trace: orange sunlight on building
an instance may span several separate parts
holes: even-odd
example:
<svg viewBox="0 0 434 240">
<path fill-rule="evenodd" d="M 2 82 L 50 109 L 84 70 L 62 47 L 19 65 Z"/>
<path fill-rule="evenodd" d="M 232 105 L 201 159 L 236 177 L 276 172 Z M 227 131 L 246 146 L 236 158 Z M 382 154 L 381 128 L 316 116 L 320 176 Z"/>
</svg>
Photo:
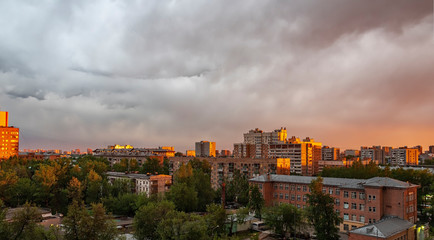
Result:
<svg viewBox="0 0 434 240">
<path fill-rule="evenodd" d="M 1 144 L 0 153 L 0 159 L 7 159 L 13 156 L 17 156 L 18 155 L 19 145 L 19 128 L 11 127 L 8 126 L 8 112 L 0 112 L 0 140 Z"/>
</svg>

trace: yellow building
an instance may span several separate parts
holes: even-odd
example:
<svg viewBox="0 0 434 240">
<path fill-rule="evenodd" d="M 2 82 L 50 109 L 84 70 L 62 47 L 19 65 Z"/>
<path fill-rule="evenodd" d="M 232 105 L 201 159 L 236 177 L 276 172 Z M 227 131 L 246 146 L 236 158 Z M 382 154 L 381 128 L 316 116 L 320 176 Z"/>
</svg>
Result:
<svg viewBox="0 0 434 240">
<path fill-rule="evenodd" d="M 19 145 L 19 128 L 11 127 L 8 126 L 8 112 L 0 112 L 0 145 L 1 143 L 0 152 L 0 160 L 3 159 L 7 159 L 13 156 L 17 156 L 18 155 Z"/>
</svg>

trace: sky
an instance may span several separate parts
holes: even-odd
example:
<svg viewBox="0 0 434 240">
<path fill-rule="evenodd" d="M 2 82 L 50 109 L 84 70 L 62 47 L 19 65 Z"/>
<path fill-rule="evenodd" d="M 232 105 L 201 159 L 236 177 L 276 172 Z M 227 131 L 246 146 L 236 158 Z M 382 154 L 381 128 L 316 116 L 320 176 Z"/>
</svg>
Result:
<svg viewBox="0 0 434 240">
<path fill-rule="evenodd" d="M 62 1 L 2 0 L 0 6 L 0 111 L 9 111 L 9 123 L 20 128 L 20 149 L 93 149 L 115 144 L 129 144 L 138 147 L 174 146 L 176 151 L 194 150 L 194 142 L 202 140 L 216 141 L 217 149 L 233 149 L 233 143 L 243 142 L 243 134 L 254 128 L 270 131 L 283 127 L 287 128 L 288 136 L 311 137 L 325 145 L 338 147 L 342 149 L 376 145 L 394 146 L 434 145 L 434 65 L 433 0 L 396 0 L 392 1 L 340 0 L 315 1 L 309 0 L 172 1 L 150 0 L 115 1 L 89 0 Z"/>
</svg>

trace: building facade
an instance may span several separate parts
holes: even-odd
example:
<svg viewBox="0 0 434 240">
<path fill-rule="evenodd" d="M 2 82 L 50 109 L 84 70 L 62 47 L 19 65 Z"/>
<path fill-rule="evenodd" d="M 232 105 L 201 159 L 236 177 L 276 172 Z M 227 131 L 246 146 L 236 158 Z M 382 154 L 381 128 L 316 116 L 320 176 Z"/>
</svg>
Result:
<svg viewBox="0 0 434 240">
<path fill-rule="evenodd" d="M 340 150 L 341 149 L 332 147 L 324 146 L 321 151 L 322 156 L 321 160 L 324 161 L 336 161 L 340 159 Z"/>
<path fill-rule="evenodd" d="M 281 129 L 277 129 L 271 132 L 265 132 L 257 128 L 251 130 L 247 133 L 244 133 L 244 143 L 238 143 L 234 144 L 234 157 L 239 158 L 266 158 L 267 150 L 268 149 L 264 149 L 264 145 L 275 143 L 285 143 L 287 136 L 287 129 L 282 127 Z"/>
<path fill-rule="evenodd" d="M 419 152 L 417 148 L 413 148 L 401 147 L 402 148 L 395 149 L 391 149 L 390 152 L 390 164 L 392 165 L 401 166 L 414 165 L 418 165 L 419 156 Z"/>
<path fill-rule="evenodd" d="M 216 143 L 214 142 L 205 141 L 195 142 L 195 151 L 196 157 L 216 157 Z"/>
<path fill-rule="evenodd" d="M 211 165 L 211 184 L 214 189 L 218 189 L 225 180 L 231 180 L 235 171 L 238 170 L 242 174 L 250 178 L 252 178 L 267 173 L 276 174 L 274 173 L 283 174 L 290 174 L 290 159 L 261 159 L 239 158 L 199 158 L 202 160 L 207 160 Z M 186 163 L 195 158 L 189 157 L 175 157 L 169 159 L 169 169 L 171 175 L 178 170 L 181 165 Z"/>
<path fill-rule="evenodd" d="M 175 153 L 173 147 L 144 148 L 135 148 L 129 145 L 122 146 L 118 145 L 110 146 L 104 149 L 98 149 L 94 150 L 94 156 L 106 158 L 112 165 L 116 163 L 120 163 L 122 159 L 132 160 L 136 160 L 140 166 L 145 163 L 148 158 L 155 158 L 159 160 L 161 165 L 163 163 L 163 159 L 166 158 L 173 157 Z"/>
<path fill-rule="evenodd" d="M 4 160 L 14 156 L 18 156 L 19 146 L 19 128 L 16 128 L 12 126 L 8 126 L 8 112 L 0 112 L 0 140 L 1 144 L 0 153 L 0 160 Z"/>
<path fill-rule="evenodd" d="M 340 231 L 346 231 L 358 228 L 368 224 L 377 222 L 385 216 L 395 216 L 413 223 L 417 220 L 417 191 L 418 185 L 404 182 L 389 178 L 377 177 L 369 179 L 357 179 L 327 178 L 323 178 L 323 191 L 331 195 L 335 200 L 335 211 L 339 213 L 344 222 L 340 225 Z M 315 177 L 303 176 L 296 176 L 265 174 L 249 180 L 250 183 L 258 186 L 268 206 L 284 203 L 292 204 L 298 208 L 306 208 L 307 202 L 309 191 L 309 185 Z"/>
<path fill-rule="evenodd" d="M 111 184 L 112 183 L 117 180 L 124 181 L 128 183 L 131 188 L 131 191 L 137 194 L 146 194 L 148 197 L 153 194 L 158 194 L 167 192 L 172 184 L 172 176 L 168 175 L 153 175 L 128 173 L 116 172 L 107 172 L 107 178 Z"/>
</svg>

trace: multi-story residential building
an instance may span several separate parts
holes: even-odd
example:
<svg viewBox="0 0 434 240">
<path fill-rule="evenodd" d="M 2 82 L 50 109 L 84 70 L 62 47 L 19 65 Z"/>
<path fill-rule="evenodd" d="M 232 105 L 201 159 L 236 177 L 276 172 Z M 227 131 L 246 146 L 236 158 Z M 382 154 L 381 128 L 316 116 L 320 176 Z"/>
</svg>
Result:
<svg viewBox="0 0 434 240">
<path fill-rule="evenodd" d="M 402 148 L 395 149 L 391 149 L 390 152 L 390 164 L 393 165 L 405 166 L 408 165 L 418 165 L 419 154 L 419 150 L 415 148 L 400 147 Z"/>
<path fill-rule="evenodd" d="M 364 225 L 377 222 L 385 216 L 395 216 L 413 223 L 417 220 L 417 191 L 418 185 L 383 177 L 376 177 L 368 179 L 357 179 L 329 178 L 325 177 L 323 180 L 323 192 L 330 194 L 335 200 L 335 210 L 343 218 L 343 222 L 340 226 L 340 231 L 346 231 L 364 226 Z M 299 208 L 306 208 L 309 191 L 309 185 L 316 177 L 302 176 L 296 176 L 265 174 L 249 180 L 250 183 L 258 186 L 265 200 L 265 204 L 269 206 L 284 203 L 291 204 Z"/>
<path fill-rule="evenodd" d="M 265 156 L 268 158 L 287 158 L 291 159 L 291 172 L 302 175 L 316 175 L 319 171 L 319 161 L 322 159 L 321 148 L 322 143 L 316 142 L 311 138 L 307 138 L 302 141 L 294 136 L 285 143 L 279 144 L 269 144 L 268 155 Z"/>
<path fill-rule="evenodd" d="M 386 163 L 385 162 L 385 158 L 386 156 L 384 150 L 380 147 L 382 146 L 374 146 L 372 147 L 361 147 L 360 154 L 360 159 L 364 160 L 365 159 L 370 159 L 376 161 L 377 161 L 382 164 Z"/>
<path fill-rule="evenodd" d="M 282 127 L 281 129 L 277 129 L 271 132 L 265 132 L 257 128 L 249 131 L 248 133 L 244 133 L 244 143 L 238 143 L 234 144 L 234 157 L 261 158 L 266 158 L 265 155 L 267 154 L 266 149 L 264 149 L 263 145 L 267 145 L 273 143 L 285 143 L 287 136 L 287 129 Z"/>
<path fill-rule="evenodd" d="M 345 157 L 351 156 L 356 157 L 360 156 L 360 152 L 361 151 L 357 150 L 348 149 L 344 151 Z"/>
<path fill-rule="evenodd" d="M 186 156 L 189 157 L 195 157 L 196 155 L 196 154 L 195 150 L 186 150 Z"/>
<path fill-rule="evenodd" d="M 430 145 L 429 148 L 429 152 L 434 154 L 434 145 Z"/>
<path fill-rule="evenodd" d="M 196 157 L 216 157 L 216 143 L 214 142 L 205 141 L 195 142 L 195 149 Z"/>
<path fill-rule="evenodd" d="M 105 149 L 98 149 L 94 150 L 94 155 L 98 157 L 103 157 L 107 159 L 112 165 L 116 163 L 120 163 L 122 159 L 133 160 L 137 160 L 138 164 L 141 165 L 146 162 L 147 158 L 156 158 L 162 163 L 164 158 L 173 157 L 175 153 L 173 147 L 144 148 L 134 148 L 133 146 L 129 145 L 122 146 L 118 145 L 109 146 Z"/>
<path fill-rule="evenodd" d="M 319 173 L 322 172 L 323 169 L 327 167 L 348 167 L 352 166 L 355 162 L 359 162 L 364 165 L 368 165 L 369 164 L 373 161 L 374 163 L 378 165 L 378 161 L 374 161 L 370 159 L 366 159 L 362 160 L 361 161 L 359 157 L 348 158 L 348 159 L 344 157 L 340 160 L 336 161 L 319 161 Z"/>
<path fill-rule="evenodd" d="M 339 160 L 340 156 L 340 149 L 338 148 L 331 147 L 327 146 L 323 146 L 321 152 L 322 156 L 321 160 L 324 161 L 335 161 Z"/>
<path fill-rule="evenodd" d="M 112 172 L 107 172 L 107 177 L 110 183 L 112 183 L 116 180 L 125 181 L 128 183 L 131 188 L 132 192 L 139 194 L 145 194 L 149 197 L 152 194 L 156 194 L 163 193 L 167 192 L 172 184 L 172 176 L 168 175 L 158 175 L 136 174 L 132 173 Z"/>
<path fill-rule="evenodd" d="M 290 170 L 290 159 L 261 159 L 239 158 L 199 158 L 202 160 L 207 160 L 211 165 L 211 184 L 214 189 L 217 189 L 225 179 L 231 180 L 236 169 L 242 174 L 250 178 L 263 174 L 268 173 L 289 174 Z M 171 174 L 177 171 L 182 164 L 187 164 L 194 157 L 175 157 L 169 159 L 169 163 L 170 167 L 169 169 Z"/>
<path fill-rule="evenodd" d="M 227 157 L 231 156 L 231 151 L 229 150 L 221 150 L 219 156 L 222 157 Z"/>
<path fill-rule="evenodd" d="M 18 155 L 19 147 L 19 128 L 16 128 L 12 126 L 8 126 L 8 112 L 1 112 L 0 110 L 0 141 L 1 145 L 0 152 L 0 160 L 8 159 L 9 158 L 13 156 L 17 156 Z"/>
</svg>

